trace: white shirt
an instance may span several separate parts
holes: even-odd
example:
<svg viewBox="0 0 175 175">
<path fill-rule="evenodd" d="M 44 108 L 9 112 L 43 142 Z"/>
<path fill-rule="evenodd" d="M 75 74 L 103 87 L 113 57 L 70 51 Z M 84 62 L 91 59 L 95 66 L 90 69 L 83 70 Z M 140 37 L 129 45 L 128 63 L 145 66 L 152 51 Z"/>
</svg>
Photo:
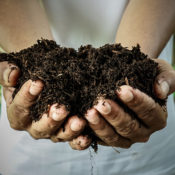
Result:
<svg viewBox="0 0 175 175">
<path fill-rule="evenodd" d="M 135 144 L 129 149 L 117 149 L 121 154 L 116 153 L 113 148 L 100 146 L 97 155 L 92 150 L 93 157 L 91 161 L 89 150 L 81 151 L 75 151 L 71 149 L 67 143 L 53 143 L 48 140 L 33 140 L 27 132 L 15 131 L 11 129 L 7 120 L 4 98 L 2 102 L 2 117 L 0 123 L 0 172 L 3 175 L 80 175 L 91 175 L 91 162 L 93 165 L 93 174 L 98 175 L 171 175 L 175 174 L 175 134 L 174 130 L 175 126 L 175 110 L 172 95 L 168 101 L 168 110 L 169 114 L 167 128 L 153 134 L 147 143 L 139 143 Z M 128 0 L 53 0 L 51 1 L 45 0 L 44 5 L 49 19 L 53 34 L 58 44 L 60 44 L 64 46 L 77 48 L 81 45 L 90 44 L 97 47 L 107 43 L 114 43 L 116 32 L 124 10 L 127 4 Z M 164 58 L 171 59 L 172 47 L 172 38 L 159 58 Z"/>
</svg>

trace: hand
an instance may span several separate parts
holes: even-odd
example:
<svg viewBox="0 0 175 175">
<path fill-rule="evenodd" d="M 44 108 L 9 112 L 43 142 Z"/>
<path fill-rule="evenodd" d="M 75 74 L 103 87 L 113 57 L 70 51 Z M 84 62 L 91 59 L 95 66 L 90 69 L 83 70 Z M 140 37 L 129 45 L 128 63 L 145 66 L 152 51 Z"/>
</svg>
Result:
<svg viewBox="0 0 175 175">
<path fill-rule="evenodd" d="M 85 116 L 90 126 L 95 133 L 100 139 L 99 144 L 124 148 L 129 148 L 133 144 L 137 142 L 146 142 L 149 138 L 152 133 L 161 129 L 166 126 L 167 113 L 159 104 L 155 103 L 153 99 L 149 97 L 145 94 L 137 89 L 133 89 L 132 87 L 124 85 L 119 89 L 121 90 L 116 92 L 121 101 L 126 104 L 129 108 L 137 114 L 138 119 L 134 119 L 127 113 L 117 104 L 113 101 L 108 99 L 100 99 L 97 105 L 90 109 Z M 165 61 L 156 59 L 159 64 L 160 69 L 160 73 L 157 77 L 155 84 L 155 91 L 158 97 L 164 99 L 170 94 L 175 91 L 175 72 L 169 64 Z M 74 144 L 72 144 L 73 140 L 70 144 L 74 149 L 80 149 L 76 143 L 76 139 L 74 139 Z"/>
<path fill-rule="evenodd" d="M 68 114 L 68 112 L 63 105 L 59 105 L 59 108 L 57 108 L 57 104 L 52 105 L 48 113 L 43 114 L 40 120 L 36 122 L 31 120 L 29 116 L 30 108 L 34 103 L 43 88 L 43 83 L 38 80 L 34 82 L 29 80 L 22 86 L 20 90 L 16 95 L 14 99 L 12 99 L 12 94 L 14 90 L 13 86 L 15 86 L 17 80 L 20 74 L 20 69 L 13 65 L 10 65 L 6 62 L 0 62 L 0 82 L 3 86 L 3 91 L 7 106 L 7 112 L 10 125 L 13 129 L 18 130 L 24 130 L 28 131 L 31 136 L 36 139 L 46 138 L 50 138 L 53 142 L 72 140 L 73 138 L 78 136 L 85 126 L 86 123 L 85 120 L 81 119 L 76 116 L 73 116 L 69 118 L 65 125 L 65 130 L 63 133 L 63 129 L 59 129 L 61 125 L 64 121 Z"/>
</svg>

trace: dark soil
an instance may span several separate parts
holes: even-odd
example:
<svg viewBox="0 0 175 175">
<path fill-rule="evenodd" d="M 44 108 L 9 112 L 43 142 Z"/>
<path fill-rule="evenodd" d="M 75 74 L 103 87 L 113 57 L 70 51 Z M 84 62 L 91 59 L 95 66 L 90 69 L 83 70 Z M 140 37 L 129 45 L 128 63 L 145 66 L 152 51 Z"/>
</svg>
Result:
<svg viewBox="0 0 175 175">
<path fill-rule="evenodd" d="M 21 76 L 17 83 L 15 92 L 13 94 L 13 98 L 25 82 L 30 79 L 35 80 L 39 79 L 43 81 L 45 85 L 43 90 L 36 102 L 31 108 L 30 116 L 34 120 L 38 120 L 44 112 L 48 112 L 48 105 L 51 105 L 55 103 L 64 104 L 71 115 L 77 114 L 78 116 L 82 117 L 88 109 L 92 107 L 96 98 L 100 95 L 113 100 L 120 104 L 127 111 L 134 115 L 131 111 L 118 100 L 115 91 L 122 85 L 128 84 L 133 87 L 139 89 L 152 97 L 155 101 L 161 105 L 165 105 L 165 101 L 158 99 L 155 95 L 153 85 L 156 77 L 159 72 L 157 63 L 148 58 L 144 53 L 141 53 L 139 45 L 130 50 L 121 46 L 120 44 L 107 44 L 99 48 L 94 48 L 90 45 L 80 47 L 77 51 L 71 48 L 65 48 L 58 45 L 53 41 L 41 39 L 43 40 L 38 40 L 38 43 L 29 48 L 22 50 L 18 53 L 0 54 L 0 61 L 8 61 L 17 65 L 21 70 Z"/>
</svg>

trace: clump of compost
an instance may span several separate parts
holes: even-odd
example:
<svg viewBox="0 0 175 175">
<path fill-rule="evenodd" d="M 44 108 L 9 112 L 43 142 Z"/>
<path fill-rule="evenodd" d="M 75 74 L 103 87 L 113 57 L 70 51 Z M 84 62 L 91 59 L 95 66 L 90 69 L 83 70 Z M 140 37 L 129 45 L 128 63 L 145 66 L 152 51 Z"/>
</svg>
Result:
<svg viewBox="0 0 175 175">
<path fill-rule="evenodd" d="M 7 53 L 0 54 L 0 61 L 7 61 L 16 65 L 21 69 L 21 75 L 17 82 L 13 96 L 13 98 L 27 80 L 31 79 L 34 81 L 40 79 L 44 84 L 44 88 L 36 102 L 31 108 L 30 115 L 33 120 L 39 120 L 43 113 L 48 112 L 48 106 L 55 103 L 64 104 L 70 113 L 69 116 L 74 115 L 83 116 L 87 110 L 93 106 L 94 102 L 99 95 L 113 100 L 120 104 L 127 111 L 132 112 L 123 104 L 117 99 L 116 90 L 122 85 L 127 84 L 142 91 L 150 96 L 161 105 L 165 104 L 165 101 L 158 99 L 155 94 L 153 86 L 155 79 L 159 72 L 158 65 L 157 63 L 150 59 L 145 54 L 140 51 L 140 47 L 138 45 L 130 50 L 121 46 L 121 44 L 107 44 L 99 48 L 94 48 L 90 45 L 80 47 L 77 52 L 74 48 L 67 48 L 57 45 L 55 41 L 43 39 L 36 42 L 38 43 L 31 47 L 20 51 L 21 52 L 5 54 Z"/>
</svg>

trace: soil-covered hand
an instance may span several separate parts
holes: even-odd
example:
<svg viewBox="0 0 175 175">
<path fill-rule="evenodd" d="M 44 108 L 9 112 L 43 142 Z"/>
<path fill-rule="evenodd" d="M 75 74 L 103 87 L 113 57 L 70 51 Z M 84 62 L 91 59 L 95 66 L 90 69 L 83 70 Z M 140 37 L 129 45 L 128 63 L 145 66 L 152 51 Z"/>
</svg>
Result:
<svg viewBox="0 0 175 175">
<path fill-rule="evenodd" d="M 99 140 L 99 144 L 110 146 L 125 148 L 129 148 L 133 144 L 137 142 L 147 142 L 151 134 L 165 127 L 167 118 L 167 113 L 164 107 L 162 107 L 151 98 L 139 90 L 126 85 L 124 85 L 116 92 L 121 101 L 129 107 L 133 111 L 134 111 L 138 118 L 134 119 L 127 113 L 117 104 L 115 102 L 108 99 L 99 99 L 98 104 L 91 109 L 87 111 L 86 118 L 89 123 L 89 125 L 98 137 L 100 141 Z M 157 77 L 155 84 L 155 92 L 159 98 L 163 99 L 167 98 L 167 96 L 175 91 L 175 72 L 171 66 L 166 62 L 162 60 L 156 59 L 155 61 L 159 63 L 160 73 Z M 80 145 L 75 138 L 70 144 L 73 149 L 84 149 Z"/>
<path fill-rule="evenodd" d="M 50 138 L 53 142 L 62 141 L 69 141 L 75 137 L 77 137 L 83 129 L 86 123 L 85 120 L 81 119 L 76 116 L 73 116 L 69 118 L 64 127 L 65 131 L 60 127 L 64 121 L 68 113 L 63 105 L 59 105 L 55 104 L 51 106 L 49 112 L 44 114 L 40 120 L 36 122 L 31 120 L 29 116 L 30 108 L 36 101 L 44 86 L 42 82 L 38 80 L 34 82 L 29 80 L 22 86 L 20 91 L 16 95 L 14 99 L 12 99 L 12 93 L 16 89 L 12 87 L 15 86 L 17 80 L 20 74 L 20 69 L 13 65 L 10 65 L 6 62 L 0 62 L 0 83 L 3 87 L 3 93 L 6 101 L 7 107 L 7 112 L 10 125 L 13 129 L 18 130 L 25 130 L 29 132 L 32 137 L 36 139 L 45 138 Z"/>
</svg>

